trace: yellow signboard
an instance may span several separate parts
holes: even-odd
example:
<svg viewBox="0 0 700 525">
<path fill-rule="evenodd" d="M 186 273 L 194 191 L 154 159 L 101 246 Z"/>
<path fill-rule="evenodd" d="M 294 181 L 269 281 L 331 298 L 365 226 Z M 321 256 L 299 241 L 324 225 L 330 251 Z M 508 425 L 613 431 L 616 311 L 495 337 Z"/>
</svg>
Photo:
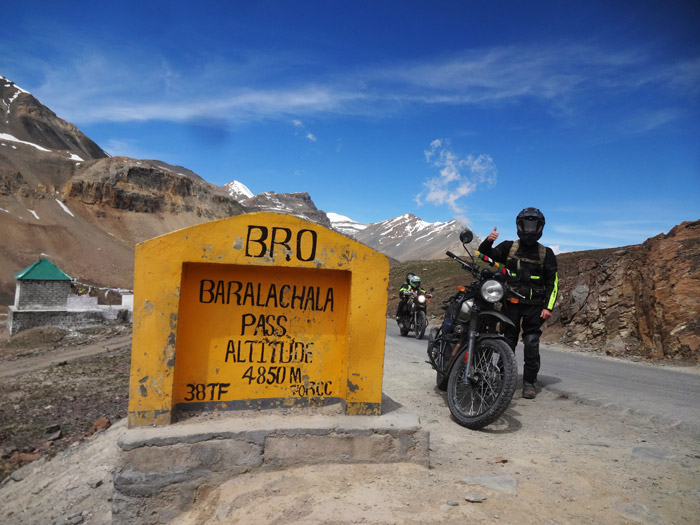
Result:
<svg viewBox="0 0 700 525">
<path fill-rule="evenodd" d="M 331 230 L 292 216 L 266 213 L 253 213 L 194 226 L 139 244 L 136 251 L 133 346 L 130 385 L 129 426 L 170 423 L 174 411 L 232 409 L 321 404 L 343 401 L 349 414 L 379 414 L 381 410 L 381 384 L 383 368 L 388 261 L 383 255 Z"/>
</svg>

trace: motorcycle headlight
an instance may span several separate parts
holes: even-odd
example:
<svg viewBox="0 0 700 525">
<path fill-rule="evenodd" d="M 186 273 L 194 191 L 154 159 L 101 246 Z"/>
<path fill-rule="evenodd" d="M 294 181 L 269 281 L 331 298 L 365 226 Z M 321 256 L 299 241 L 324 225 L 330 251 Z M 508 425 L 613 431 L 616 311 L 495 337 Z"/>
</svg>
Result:
<svg viewBox="0 0 700 525">
<path fill-rule="evenodd" d="M 482 296 L 484 300 L 491 303 L 495 303 L 499 301 L 503 298 L 504 292 L 503 285 L 499 281 L 495 280 L 486 280 L 481 287 L 480 291 Z"/>
<path fill-rule="evenodd" d="M 425 303 L 426 299 L 425 295 L 419 295 L 418 298 L 418 302 L 422 304 L 423 303 Z"/>
</svg>

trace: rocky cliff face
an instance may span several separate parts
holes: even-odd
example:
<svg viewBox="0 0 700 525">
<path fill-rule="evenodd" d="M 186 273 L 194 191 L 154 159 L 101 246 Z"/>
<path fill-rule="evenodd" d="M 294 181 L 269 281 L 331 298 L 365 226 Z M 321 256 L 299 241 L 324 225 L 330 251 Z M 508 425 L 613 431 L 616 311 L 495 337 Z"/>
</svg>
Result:
<svg viewBox="0 0 700 525">
<path fill-rule="evenodd" d="M 549 340 L 600 348 L 610 355 L 643 355 L 649 357 L 673 357 L 700 361 L 700 221 L 682 223 L 669 232 L 649 239 L 644 244 L 615 249 L 561 254 L 558 258 L 561 283 L 558 304 L 544 337 Z"/>
<path fill-rule="evenodd" d="M 192 213 L 204 219 L 212 220 L 242 213 L 245 208 L 219 188 L 204 181 L 194 174 L 174 172 L 169 168 L 153 161 L 143 161 L 122 157 L 115 157 L 92 162 L 87 168 L 67 182 L 61 190 L 61 198 L 65 200 L 76 199 L 85 204 L 104 206 L 120 210 L 141 213 Z"/>
<path fill-rule="evenodd" d="M 264 192 L 242 201 L 246 208 L 252 211 L 261 211 L 277 213 L 291 214 L 322 225 L 328 228 L 332 227 L 331 223 L 327 215 L 316 207 L 308 193 L 305 192 L 281 194 L 273 192 Z"/>
</svg>

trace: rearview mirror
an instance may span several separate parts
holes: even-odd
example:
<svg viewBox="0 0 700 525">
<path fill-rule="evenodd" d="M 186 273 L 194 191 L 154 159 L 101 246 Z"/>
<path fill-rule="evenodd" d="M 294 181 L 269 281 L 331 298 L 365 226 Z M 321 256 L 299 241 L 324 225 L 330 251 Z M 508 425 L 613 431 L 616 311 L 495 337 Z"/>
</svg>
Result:
<svg viewBox="0 0 700 525">
<path fill-rule="evenodd" d="M 463 244 L 467 244 L 473 240 L 473 234 L 470 229 L 466 229 L 460 233 L 460 240 Z"/>
</svg>

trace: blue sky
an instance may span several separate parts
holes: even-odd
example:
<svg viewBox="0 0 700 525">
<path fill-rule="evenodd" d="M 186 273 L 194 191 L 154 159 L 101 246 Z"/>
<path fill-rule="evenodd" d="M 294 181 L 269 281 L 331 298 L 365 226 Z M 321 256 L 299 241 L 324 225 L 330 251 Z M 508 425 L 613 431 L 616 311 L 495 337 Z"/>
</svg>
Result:
<svg viewBox="0 0 700 525">
<path fill-rule="evenodd" d="M 280 1 L 211 2 L 171 1 L 70 2 L 10 0 L 3 5 L 0 44 L 0 73 L 31 93 L 65 120 L 72 122 L 110 154 L 160 160 L 187 167 L 217 186 L 238 179 L 255 192 L 308 192 L 320 210 L 346 215 L 359 222 L 376 222 L 411 212 L 430 222 L 462 218 L 483 238 L 497 225 L 502 240 L 515 237 L 514 216 L 525 206 L 540 207 L 547 219 L 543 242 L 565 252 L 640 243 L 684 221 L 700 219 L 700 4 L 696 1 L 430 1 Z"/>
</svg>

